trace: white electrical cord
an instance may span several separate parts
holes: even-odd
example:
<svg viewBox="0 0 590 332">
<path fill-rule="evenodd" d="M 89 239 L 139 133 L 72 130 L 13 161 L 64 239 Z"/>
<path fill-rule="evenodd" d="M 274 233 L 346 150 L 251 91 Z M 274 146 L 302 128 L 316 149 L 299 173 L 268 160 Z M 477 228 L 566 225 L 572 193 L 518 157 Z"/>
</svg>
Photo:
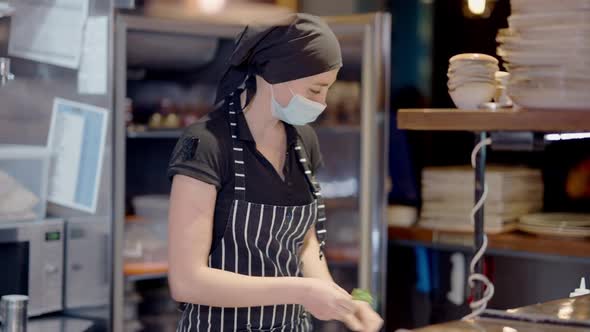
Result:
<svg viewBox="0 0 590 332">
<path fill-rule="evenodd" d="M 484 232 L 483 242 L 481 247 L 474 256 L 470 264 L 470 275 L 468 279 L 469 285 L 473 290 L 476 281 L 485 284 L 485 290 L 482 298 L 469 304 L 473 312 L 467 315 L 462 319 L 466 320 L 474 318 L 478 316 L 486 310 L 488 302 L 490 301 L 494 294 L 494 284 L 483 274 L 475 273 L 475 268 L 477 264 L 482 258 L 488 246 L 488 239 Z M 475 225 L 475 215 L 479 209 L 483 206 L 488 194 L 488 187 L 484 180 L 484 189 L 481 197 L 471 211 L 470 216 L 471 224 Z M 478 143 L 474 148 L 471 155 L 471 163 L 473 168 L 476 169 L 476 157 L 483 146 L 491 145 L 492 141 L 490 138 L 486 138 L 486 139 Z"/>
</svg>

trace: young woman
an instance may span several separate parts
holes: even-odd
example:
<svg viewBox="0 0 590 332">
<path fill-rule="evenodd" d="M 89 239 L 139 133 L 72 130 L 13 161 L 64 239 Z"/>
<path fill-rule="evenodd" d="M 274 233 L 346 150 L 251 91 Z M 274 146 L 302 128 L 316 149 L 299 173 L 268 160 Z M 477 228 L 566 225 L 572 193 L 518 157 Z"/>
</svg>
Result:
<svg viewBox="0 0 590 332">
<path fill-rule="evenodd" d="M 263 27 L 248 26 L 238 38 L 227 70 L 220 82 L 217 97 L 220 107 L 205 121 L 188 127 L 173 152 L 168 174 L 173 179 L 169 225 L 169 281 L 173 298 L 185 304 L 177 331 L 312 331 L 310 314 L 321 320 L 339 320 L 355 331 L 379 331 L 383 321 L 367 303 L 356 301 L 333 281 L 322 253 L 325 238 L 324 207 L 318 185 L 313 175 L 322 163 L 317 137 L 309 124 L 324 110 L 327 91 L 334 82 L 342 63 L 340 47 L 334 34 L 325 23 L 315 16 L 294 13 L 285 24 Z"/>
</svg>

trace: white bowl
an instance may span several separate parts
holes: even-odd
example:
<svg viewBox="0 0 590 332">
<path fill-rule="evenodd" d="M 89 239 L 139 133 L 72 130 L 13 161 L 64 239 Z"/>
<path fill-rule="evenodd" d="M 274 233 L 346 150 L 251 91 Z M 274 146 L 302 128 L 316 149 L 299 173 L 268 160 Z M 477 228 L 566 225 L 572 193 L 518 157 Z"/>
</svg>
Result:
<svg viewBox="0 0 590 332">
<path fill-rule="evenodd" d="M 454 56 L 449 59 L 449 63 L 453 64 L 453 63 L 461 61 L 468 61 L 472 62 L 476 61 L 477 62 L 497 64 L 499 63 L 497 59 L 492 56 L 484 54 L 478 53 L 461 53 L 463 54 L 458 54 Z"/>
<path fill-rule="evenodd" d="M 489 68 L 487 69 L 497 68 L 498 66 L 497 64 L 490 62 L 474 61 L 463 60 L 459 61 L 456 61 L 452 63 L 449 64 L 449 70 L 470 69 L 474 69 Z"/>
<path fill-rule="evenodd" d="M 504 87 L 506 87 L 510 78 L 510 73 L 503 71 L 497 71 L 494 76 L 497 83 L 503 86 Z"/>
<path fill-rule="evenodd" d="M 485 78 L 471 77 L 466 77 L 468 78 L 453 79 L 449 79 L 447 83 L 447 86 L 449 90 L 453 90 L 460 86 L 467 84 L 476 83 L 485 83 L 497 85 L 497 81 L 493 78 L 489 77 Z"/>
<path fill-rule="evenodd" d="M 480 76 L 482 75 L 491 77 L 500 69 L 496 66 L 494 67 L 475 67 L 461 68 L 455 69 L 449 68 L 447 72 L 447 77 L 460 76 Z"/>
<path fill-rule="evenodd" d="M 448 90 L 453 101 L 457 108 L 467 110 L 478 109 L 481 104 L 488 102 L 494 97 L 496 90 L 496 86 L 494 83 L 482 82 L 473 82 L 458 86 L 452 90 Z"/>
<path fill-rule="evenodd" d="M 476 78 L 489 79 L 493 79 L 495 74 L 498 70 L 494 70 L 496 71 L 484 71 L 458 72 L 455 71 L 447 73 L 447 77 L 450 79 L 458 79 L 456 80 L 463 79 Z"/>
</svg>

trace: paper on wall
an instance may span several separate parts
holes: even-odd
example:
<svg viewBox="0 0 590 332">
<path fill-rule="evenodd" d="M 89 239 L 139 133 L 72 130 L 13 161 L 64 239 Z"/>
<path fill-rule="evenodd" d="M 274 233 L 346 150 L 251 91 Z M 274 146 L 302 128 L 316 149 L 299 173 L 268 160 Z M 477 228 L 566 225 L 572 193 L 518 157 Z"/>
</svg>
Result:
<svg viewBox="0 0 590 332">
<path fill-rule="evenodd" d="M 80 67 L 78 73 L 78 92 L 81 94 L 106 94 L 107 90 L 108 42 L 108 17 L 104 16 L 98 17 L 89 17 L 86 24 L 83 42 L 82 52 L 80 62 Z"/>
<path fill-rule="evenodd" d="M 51 1 L 41 0 L 13 0 L 9 3 L 15 8 L 11 20 L 9 47 L 8 51 L 10 55 L 73 69 L 78 68 L 82 44 L 83 30 L 88 13 L 88 0 L 55 0 Z"/>
<path fill-rule="evenodd" d="M 54 101 L 52 118 L 48 140 L 48 146 L 52 153 L 52 160 L 49 179 L 48 201 L 64 206 L 92 213 L 96 211 L 100 181 L 102 169 L 108 122 L 108 110 L 91 105 L 56 98 Z"/>
</svg>

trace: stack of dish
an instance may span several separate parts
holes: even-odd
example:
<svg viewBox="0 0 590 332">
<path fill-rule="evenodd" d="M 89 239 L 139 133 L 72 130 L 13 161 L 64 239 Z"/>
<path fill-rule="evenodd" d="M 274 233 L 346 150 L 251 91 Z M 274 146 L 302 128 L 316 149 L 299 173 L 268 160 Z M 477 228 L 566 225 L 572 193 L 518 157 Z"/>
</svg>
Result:
<svg viewBox="0 0 590 332">
<path fill-rule="evenodd" d="M 453 56 L 449 61 L 448 78 L 447 86 L 451 97 L 456 106 L 460 109 L 477 109 L 480 105 L 490 101 L 494 97 L 496 90 L 496 84 L 495 73 L 499 70 L 498 65 L 498 60 L 488 55 L 475 53 L 467 53 Z"/>
<path fill-rule="evenodd" d="M 511 0 L 512 14 L 508 19 L 509 28 L 500 30 L 497 36 L 499 46 L 497 52 L 503 59 L 511 74 L 508 93 L 516 105 L 532 109 L 590 109 L 590 96 L 587 92 L 590 88 L 590 0 L 565 0 L 561 1 L 545 0 Z"/>
<path fill-rule="evenodd" d="M 419 226 L 431 229 L 449 231 L 472 232 L 474 227 L 471 223 L 470 216 L 474 203 L 474 178 L 472 168 L 465 166 L 427 167 L 422 171 L 422 195 L 423 203 L 419 222 Z M 521 216 L 540 211 L 542 207 L 543 195 L 543 184 L 540 170 L 521 167 L 511 167 L 489 166 L 486 171 L 486 181 L 488 188 L 488 193 L 485 205 L 485 231 L 491 234 L 509 231 L 515 228 L 515 223 Z"/>
<path fill-rule="evenodd" d="M 568 237 L 590 237 L 590 215 L 586 214 L 558 213 L 542 213 L 538 214 L 532 214 L 521 217 L 517 227 L 523 231 L 534 234 L 539 235 L 561 236 Z"/>
</svg>

